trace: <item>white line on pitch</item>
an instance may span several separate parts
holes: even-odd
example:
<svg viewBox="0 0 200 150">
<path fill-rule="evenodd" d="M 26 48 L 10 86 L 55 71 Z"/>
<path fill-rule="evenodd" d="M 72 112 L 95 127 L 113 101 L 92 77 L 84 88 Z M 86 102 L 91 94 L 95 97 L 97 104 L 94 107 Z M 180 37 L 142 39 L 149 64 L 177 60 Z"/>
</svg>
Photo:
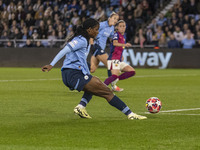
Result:
<svg viewBox="0 0 200 150">
<path fill-rule="evenodd" d="M 165 115 L 165 114 L 170 115 L 184 115 L 195 116 L 199 116 L 200 114 L 188 114 L 176 113 L 159 113 Z"/>
<path fill-rule="evenodd" d="M 135 78 L 139 78 L 154 77 L 166 77 L 181 76 L 179 77 L 184 76 L 199 76 L 199 74 L 171 74 L 167 75 L 143 75 L 139 76 L 141 75 L 135 76 Z M 53 79 L 26 79 L 12 80 L 0 80 L 0 82 L 20 82 L 25 81 L 23 82 L 32 81 L 40 81 L 55 80 L 61 80 L 61 78 L 55 78 Z M 108 78 L 104 76 L 101 76 L 103 77 L 99 77 L 102 78 Z"/>
<path fill-rule="evenodd" d="M 167 74 L 169 75 L 165 74 L 167 75 L 137 75 L 133 77 L 136 78 L 140 78 L 153 77 L 177 77 L 175 76 L 179 77 L 192 76 L 200 76 L 200 74 Z M 101 76 L 103 77 L 99 77 L 102 78 L 108 78 L 104 76 Z"/>
<path fill-rule="evenodd" d="M 161 115 L 188 115 L 195 116 L 199 116 L 200 114 L 190 114 L 176 113 L 172 113 L 168 112 L 170 113 L 158 113 Z M 140 113 L 143 114 L 152 114 L 148 112 L 143 112 L 145 113 Z"/>
<path fill-rule="evenodd" d="M 167 75 L 168 74 L 164 75 L 148 75 L 134 76 L 139 78 L 150 77 L 166 77 L 179 76 L 177 77 L 186 76 L 197 76 L 200 74 L 171 74 Z"/>
<path fill-rule="evenodd" d="M 200 110 L 200 108 L 192 108 L 188 109 L 182 109 L 172 110 L 160 111 L 161 113 L 174 112 L 188 111 L 193 110 Z"/>
<path fill-rule="evenodd" d="M 17 80 L 0 80 L 0 82 L 19 82 L 26 81 L 24 82 L 31 81 L 41 81 L 54 80 L 62 80 L 60 78 L 56 78 L 54 79 L 31 79 Z"/>
</svg>

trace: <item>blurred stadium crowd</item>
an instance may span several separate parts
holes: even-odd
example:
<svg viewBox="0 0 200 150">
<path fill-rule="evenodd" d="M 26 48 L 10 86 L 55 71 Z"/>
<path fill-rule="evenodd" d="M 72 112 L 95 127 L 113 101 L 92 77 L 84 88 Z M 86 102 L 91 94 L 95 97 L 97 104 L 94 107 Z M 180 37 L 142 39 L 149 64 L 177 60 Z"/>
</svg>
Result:
<svg viewBox="0 0 200 150">
<path fill-rule="evenodd" d="M 127 41 L 142 48 L 147 44 L 156 46 L 174 48 L 179 47 L 188 48 L 188 43 L 193 47 L 200 47 L 200 0 L 178 0 L 176 4 L 165 14 L 159 14 L 158 20 L 153 18 L 158 12 L 161 9 L 171 0 L 78 0 L 10 0 L 0 0 L 0 47 L 60 47 L 64 42 L 68 38 L 73 34 L 76 27 L 83 22 L 86 18 L 91 17 L 101 21 L 106 20 L 113 11 L 119 14 L 119 19 L 125 20 L 127 24 L 127 28 L 126 33 Z"/>
</svg>

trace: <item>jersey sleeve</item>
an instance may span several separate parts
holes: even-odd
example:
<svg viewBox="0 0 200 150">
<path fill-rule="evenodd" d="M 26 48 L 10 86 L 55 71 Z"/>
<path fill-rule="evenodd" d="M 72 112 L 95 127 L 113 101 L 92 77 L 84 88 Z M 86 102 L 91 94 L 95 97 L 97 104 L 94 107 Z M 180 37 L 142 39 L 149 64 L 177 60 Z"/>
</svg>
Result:
<svg viewBox="0 0 200 150">
<path fill-rule="evenodd" d="M 126 35 L 123 35 L 125 42 L 126 43 L 127 43 L 126 40 L 127 39 Z"/>
<path fill-rule="evenodd" d="M 51 61 L 50 65 L 54 66 L 62 57 L 68 53 L 72 52 L 71 51 L 71 48 L 70 50 L 69 46 L 66 45 L 54 58 L 52 62 Z"/>
<path fill-rule="evenodd" d="M 114 26 L 112 26 L 112 30 L 109 37 L 112 38 L 113 38 L 115 33 L 114 30 Z"/>
<path fill-rule="evenodd" d="M 76 51 L 84 47 L 87 47 L 87 43 L 86 39 L 80 38 L 76 38 L 74 39 L 67 44 L 67 45 L 71 50 L 72 51 Z"/>
<path fill-rule="evenodd" d="M 118 34 L 116 33 L 114 33 L 113 40 L 118 40 Z"/>
<path fill-rule="evenodd" d="M 71 52 L 73 52 L 79 50 L 84 47 L 87 47 L 87 43 L 86 39 L 80 38 L 75 38 L 71 41 L 58 53 L 50 64 L 50 65 L 54 66 L 63 56 Z"/>
</svg>

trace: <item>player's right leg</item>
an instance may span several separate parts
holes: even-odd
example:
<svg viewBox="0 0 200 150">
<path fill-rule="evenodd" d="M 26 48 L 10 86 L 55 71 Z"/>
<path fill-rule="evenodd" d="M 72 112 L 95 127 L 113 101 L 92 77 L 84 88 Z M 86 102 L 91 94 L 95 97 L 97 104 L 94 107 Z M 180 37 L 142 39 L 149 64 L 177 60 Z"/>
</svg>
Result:
<svg viewBox="0 0 200 150">
<path fill-rule="evenodd" d="M 141 120 L 143 119 L 147 119 L 147 117 L 138 115 L 132 112 L 130 109 L 122 100 L 112 93 L 112 92 L 104 83 L 100 81 L 100 79 L 96 77 L 92 77 L 92 79 L 84 86 L 83 90 L 85 91 L 104 98 L 108 101 L 108 103 L 122 112 L 126 115 L 127 115 L 128 119 L 137 119 Z"/>
</svg>

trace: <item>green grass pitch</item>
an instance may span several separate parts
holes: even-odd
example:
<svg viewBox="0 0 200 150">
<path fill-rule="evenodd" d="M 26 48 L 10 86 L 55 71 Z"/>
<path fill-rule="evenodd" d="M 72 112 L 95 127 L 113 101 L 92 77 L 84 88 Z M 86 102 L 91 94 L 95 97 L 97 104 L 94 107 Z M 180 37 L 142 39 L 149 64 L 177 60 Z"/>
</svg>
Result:
<svg viewBox="0 0 200 150">
<path fill-rule="evenodd" d="M 119 111 L 112 107 L 102 98 L 94 96 L 87 108 L 88 113 L 92 116 L 92 119 L 82 119 L 73 114 L 73 109 L 79 102 L 82 96 L 83 92 L 71 91 L 62 83 L 60 69 L 56 68 L 47 73 L 41 72 L 40 68 L 0 68 L 0 150 L 129 150 L 200 150 L 200 69 L 167 69 L 163 70 L 153 69 L 136 69 L 136 76 L 126 80 L 117 82 L 125 90 L 120 93 L 114 93 L 118 96 L 136 113 L 147 116 L 148 120 L 129 120 Z M 146 114 L 145 102 L 148 98 L 153 96 L 158 97 L 162 102 L 162 110 L 157 114 Z M 100 68 L 94 75 L 98 76 L 103 82 L 108 74 L 105 68 Z"/>
</svg>

